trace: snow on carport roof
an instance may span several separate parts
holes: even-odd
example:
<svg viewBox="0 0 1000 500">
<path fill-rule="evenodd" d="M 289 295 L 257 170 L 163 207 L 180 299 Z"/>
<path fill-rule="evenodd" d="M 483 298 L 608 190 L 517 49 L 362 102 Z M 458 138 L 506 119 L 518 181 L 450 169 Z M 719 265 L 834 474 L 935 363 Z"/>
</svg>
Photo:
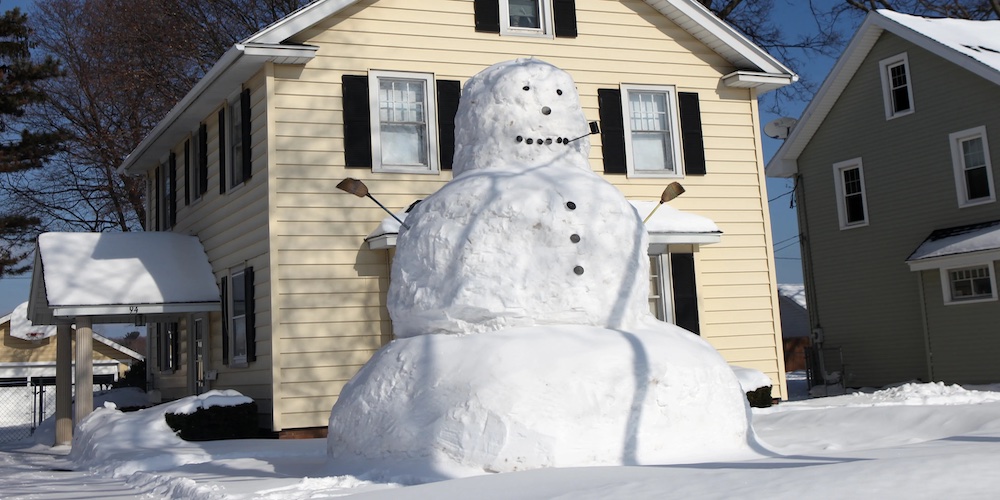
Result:
<svg viewBox="0 0 1000 500">
<path fill-rule="evenodd" d="M 28 315 L 33 322 L 44 322 L 49 318 L 67 318 L 75 316 L 93 316 L 106 318 L 110 316 L 161 315 L 220 310 L 220 296 L 206 253 L 197 237 L 167 232 L 107 233 L 68 233 L 53 232 L 40 235 L 36 245 L 35 268 L 32 279 L 31 302 Z"/>
</svg>

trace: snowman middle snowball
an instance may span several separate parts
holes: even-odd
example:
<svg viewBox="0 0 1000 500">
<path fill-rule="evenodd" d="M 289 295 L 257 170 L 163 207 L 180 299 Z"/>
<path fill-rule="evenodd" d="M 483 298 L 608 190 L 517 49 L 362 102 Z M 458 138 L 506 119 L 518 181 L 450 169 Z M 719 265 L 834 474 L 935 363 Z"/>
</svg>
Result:
<svg viewBox="0 0 1000 500">
<path fill-rule="evenodd" d="M 553 324 L 575 324 L 627 329 L 649 315 L 647 233 L 637 213 L 618 190 L 590 169 L 588 137 L 589 128 L 572 78 L 566 72 L 538 59 L 521 59 L 494 64 L 470 79 L 464 86 L 456 118 L 454 179 L 414 208 L 398 238 L 388 297 L 389 310 L 397 337 L 436 333 L 476 333 L 512 327 Z"/>
</svg>

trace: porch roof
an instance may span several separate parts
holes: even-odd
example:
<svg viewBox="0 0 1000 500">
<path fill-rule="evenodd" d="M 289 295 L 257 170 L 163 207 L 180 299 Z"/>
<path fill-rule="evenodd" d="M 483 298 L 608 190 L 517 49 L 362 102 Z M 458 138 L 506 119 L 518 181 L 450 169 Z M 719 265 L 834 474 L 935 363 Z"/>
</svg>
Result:
<svg viewBox="0 0 1000 500">
<path fill-rule="evenodd" d="M 204 248 L 196 237 L 166 232 L 108 233 L 53 233 L 41 234 L 37 241 L 27 317 L 34 324 L 69 324 L 79 316 L 91 317 L 94 323 L 114 323 L 165 320 L 189 313 L 221 310 L 220 295 Z"/>
<path fill-rule="evenodd" d="M 911 254 L 906 260 L 912 271 L 939 267 L 941 261 L 955 259 L 962 256 L 972 256 L 1000 252 L 1000 220 L 985 222 L 940 229 L 933 231 Z"/>
</svg>

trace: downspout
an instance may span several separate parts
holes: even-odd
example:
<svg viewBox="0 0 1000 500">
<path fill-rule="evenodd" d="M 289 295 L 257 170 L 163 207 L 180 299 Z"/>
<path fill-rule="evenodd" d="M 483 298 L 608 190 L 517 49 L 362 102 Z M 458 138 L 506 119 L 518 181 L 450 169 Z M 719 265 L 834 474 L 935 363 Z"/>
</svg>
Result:
<svg viewBox="0 0 1000 500">
<path fill-rule="evenodd" d="M 928 378 L 926 382 L 934 381 L 933 369 L 933 361 L 930 338 L 928 321 L 926 303 L 925 292 L 923 284 L 923 271 L 917 271 L 918 288 L 920 301 L 921 321 L 923 332 L 927 369 L 927 374 Z"/>
<path fill-rule="evenodd" d="M 811 247 L 809 239 L 807 208 L 803 176 L 797 172 L 794 177 L 794 192 L 798 210 L 796 211 L 798 220 L 804 287 L 804 291 L 806 295 L 807 311 L 811 328 L 810 333 L 814 349 L 819 353 L 816 357 L 820 365 L 819 367 L 820 375 L 825 378 L 826 371 L 823 356 L 818 352 L 822 349 L 823 339 L 818 303 L 816 299 L 815 284 L 811 254 Z"/>
</svg>

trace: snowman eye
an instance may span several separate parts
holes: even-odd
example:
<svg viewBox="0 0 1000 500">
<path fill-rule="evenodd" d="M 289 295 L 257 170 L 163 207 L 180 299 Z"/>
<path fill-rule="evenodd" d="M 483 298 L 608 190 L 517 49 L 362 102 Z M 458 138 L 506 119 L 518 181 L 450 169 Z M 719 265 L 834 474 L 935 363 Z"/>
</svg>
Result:
<svg viewBox="0 0 1000 500">
<path fill-rule="evenodd" d="M 556 91 L 557 95 L 562 95 L 563 93 L 561 89 L 557 89 Z"/>
<path fill-rule="evenodd" d="M 526 84 L 523 88 L 524 91 L 526 91 L 530 90 L 530 87 L 527 85 Z"/>
</svg>

